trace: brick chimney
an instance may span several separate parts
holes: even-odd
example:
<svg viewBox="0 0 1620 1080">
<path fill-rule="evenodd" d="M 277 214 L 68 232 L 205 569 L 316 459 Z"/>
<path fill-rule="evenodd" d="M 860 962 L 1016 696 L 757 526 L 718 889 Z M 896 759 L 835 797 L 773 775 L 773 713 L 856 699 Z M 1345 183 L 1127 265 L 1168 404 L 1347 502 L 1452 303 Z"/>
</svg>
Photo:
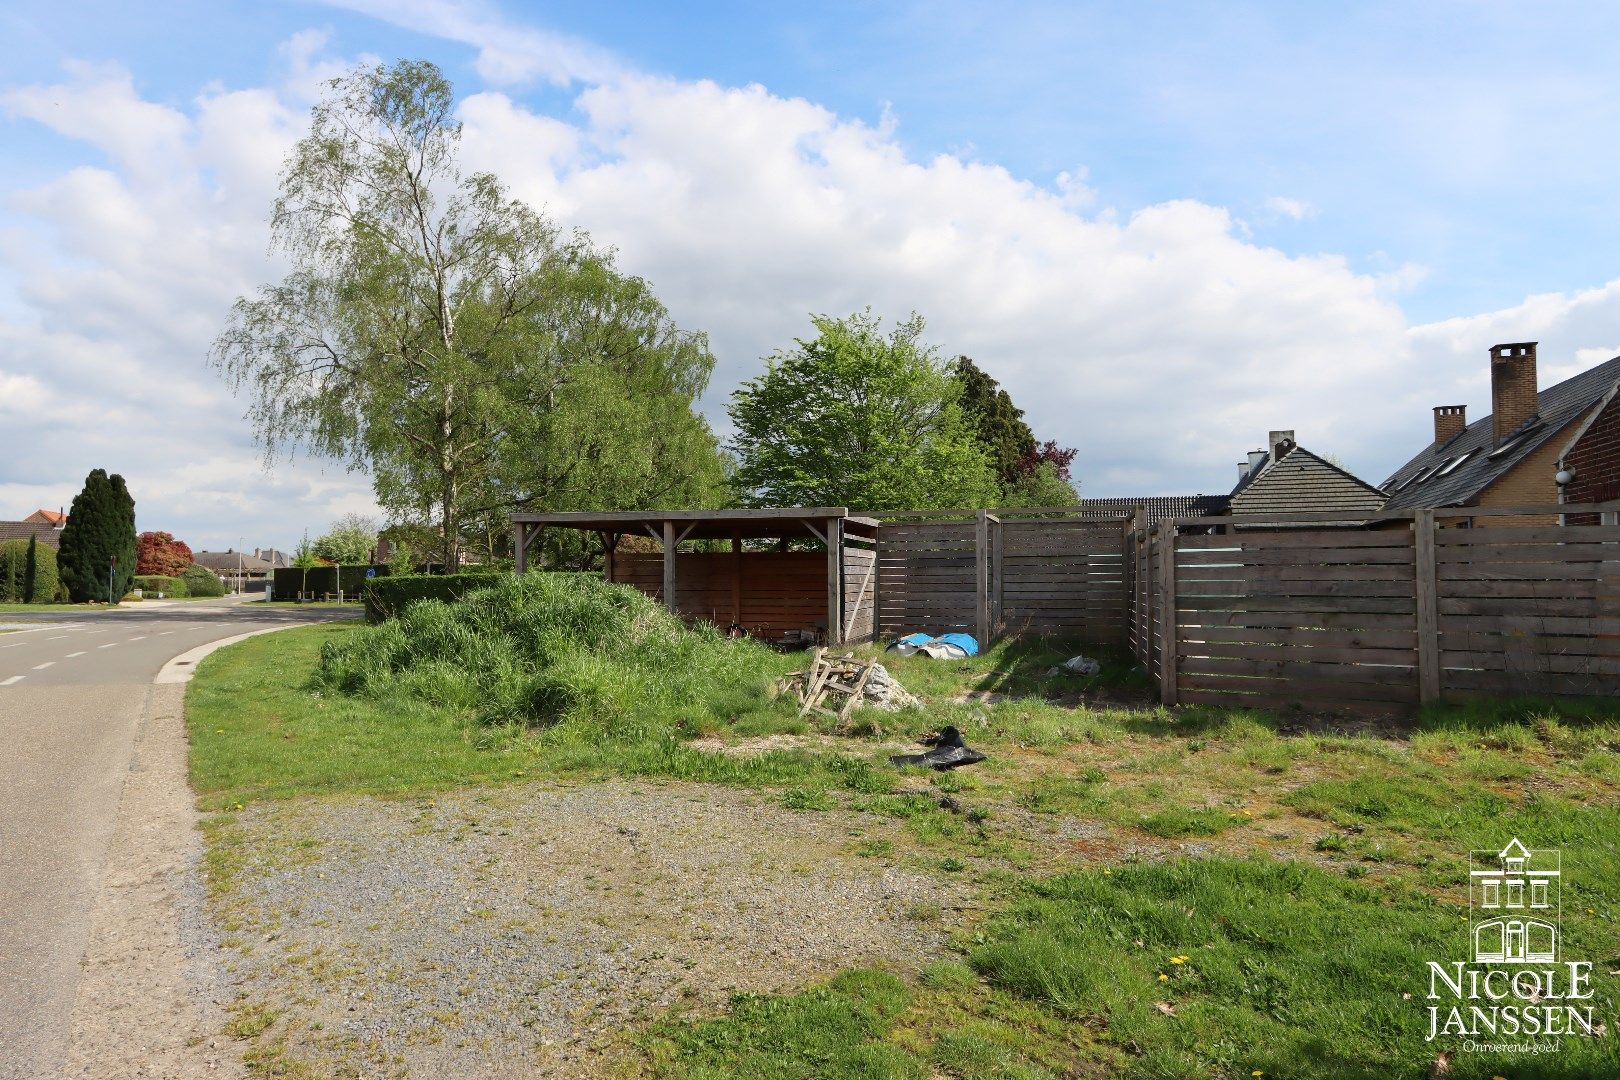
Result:
<svg viewBox="0 0 1620 1080">
<path fill-rule="evenodd" d="M 1506 437 L 1538 412 L 1537 391 L 1537 342 L 1497 344 L 1490 349 L 1493 420 L 1493 446 L 1500 446 Z"/>
<path fill-rule="evenodd" d="M 1434 446 L 1441 446 L 1464 431 L 1467 426 L 1466 405 L 1448 405 L 1433 408 L 1434 418 Z"/>
</svg>

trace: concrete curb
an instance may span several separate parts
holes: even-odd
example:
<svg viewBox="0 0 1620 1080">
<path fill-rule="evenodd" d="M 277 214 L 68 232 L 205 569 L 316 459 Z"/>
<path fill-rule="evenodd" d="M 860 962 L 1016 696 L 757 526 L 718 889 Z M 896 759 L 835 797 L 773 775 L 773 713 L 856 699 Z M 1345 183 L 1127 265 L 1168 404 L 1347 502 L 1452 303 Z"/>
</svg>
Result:
<svg viewBox="0 0 1620 1080">
<path fill-rule="evenodd" d="M 252 637 L 313 624 L 291 624 L 252 631 L 227 637 L 195 647 L 169 660 L 164 665 L 153 679 L 155 685 L 190 682 L 196 665 L 205 657 L 217 650 Z"/>
</svg>

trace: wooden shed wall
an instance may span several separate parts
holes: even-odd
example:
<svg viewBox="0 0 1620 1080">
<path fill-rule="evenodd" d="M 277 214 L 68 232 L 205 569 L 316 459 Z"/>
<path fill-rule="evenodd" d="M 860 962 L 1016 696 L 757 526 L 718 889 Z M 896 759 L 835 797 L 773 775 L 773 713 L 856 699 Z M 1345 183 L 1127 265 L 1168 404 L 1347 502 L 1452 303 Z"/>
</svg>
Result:
<svg viewBox="0 0 1620 1080">
<path fill-rule="evenodd" d="M 725 628 L 735 620 L 755 636 L 776 640 L 789 630 L 827 625 L 827 560 L 824 552 L 679 553 L 676 557 L 676 607 L 686 618 L 707 620 Z M 663 557 L 661 553 L 620 553 L 615 556 L 612 581 L 632 585 L 655 599 L 662 600 Z"/>
</svg>

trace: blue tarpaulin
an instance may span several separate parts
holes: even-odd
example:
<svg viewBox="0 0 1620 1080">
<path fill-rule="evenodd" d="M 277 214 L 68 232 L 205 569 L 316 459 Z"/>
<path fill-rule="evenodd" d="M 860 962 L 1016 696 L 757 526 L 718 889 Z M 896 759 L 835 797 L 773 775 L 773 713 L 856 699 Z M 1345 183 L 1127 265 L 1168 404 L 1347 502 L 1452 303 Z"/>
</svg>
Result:
<svg viewBox="0 0 1620 1080">
<path fill-rule="evenodd" d="M 974 636 L 963 633 L 949 633 L 937 636 L 920 633 L 914 633 L 898 639 L 888 647 L 889 651 L 896 651 L 903 655 L 911 655 L 919 652 L 936 659 L 957 659 L 978 655 L 980 646 Z"/>
</svg>

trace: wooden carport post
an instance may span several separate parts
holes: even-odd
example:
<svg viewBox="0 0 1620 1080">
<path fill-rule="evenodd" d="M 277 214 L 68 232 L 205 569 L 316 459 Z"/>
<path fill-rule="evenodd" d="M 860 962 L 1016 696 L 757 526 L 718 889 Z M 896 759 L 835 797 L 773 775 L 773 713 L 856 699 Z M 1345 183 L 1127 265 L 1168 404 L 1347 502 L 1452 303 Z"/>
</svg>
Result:
<svg viewBox="0 0 1620 1080">
<path fill-rule="evenodd" d="M 662 523 L 663 567 L 663 598 L 665 606 L 672 611 L 677 611 L 676 596 L 676 549 L 678 545 L 675 532 L 675 525 L 673 521 L 667 520 Z"/>
<path fill-rule="evenodd" d="M 521 574 L 527 572 L 527 525 L 522 522 L 513 522 L 513 537 L 516 573 Z"/>
<path fill-rule="evenodd" d="M 842 519 L 830 518 L 825 523 L 826 529 L 824 539 L 828 551 L 827 574 L 828 589 L 827 601 L 828 645 L 841 645 L 843 640 Z"/>
</svg>

